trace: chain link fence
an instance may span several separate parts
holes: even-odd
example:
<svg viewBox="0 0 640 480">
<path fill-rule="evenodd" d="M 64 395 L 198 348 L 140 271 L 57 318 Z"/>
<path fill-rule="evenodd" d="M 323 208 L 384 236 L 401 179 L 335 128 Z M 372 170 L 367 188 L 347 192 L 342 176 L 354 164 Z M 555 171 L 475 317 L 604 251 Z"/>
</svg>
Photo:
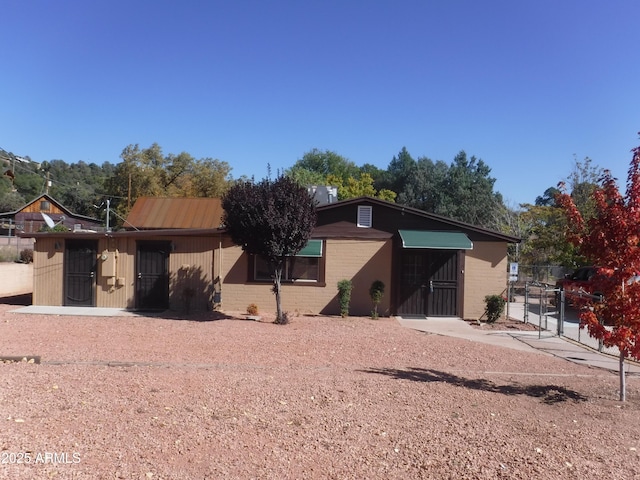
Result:
<svg viewBox="0 0 640 480">
<path fill-rule="evenodd" d="M 570 306 L 565 300 L 563 291 L 553 284 L 534 281 L 527 281 L 522 285 L 512 285 L 513 293 L 511 297 L 512 302 L 523 302 L 523 322 L 533 324 L 539 327 L 539 336 L 543 330 L 579 343 L 598 351 L 618 357 L 619 353 L 617 347 L 604 347 L 602 342 L 590 336 L 586 328 L 580 328 L 579 310 Z M 601 300 L 601 296 L 595 296 L 580 292 L 579 296 L 597 301 Z"/>
</svg>

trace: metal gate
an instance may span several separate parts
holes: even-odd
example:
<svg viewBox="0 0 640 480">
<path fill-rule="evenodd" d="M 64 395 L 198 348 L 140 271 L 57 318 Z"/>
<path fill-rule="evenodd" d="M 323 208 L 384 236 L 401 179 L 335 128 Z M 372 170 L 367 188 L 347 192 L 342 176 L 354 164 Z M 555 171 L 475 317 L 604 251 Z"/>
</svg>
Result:
<svg viewBox="0 0 640 480">
<path fill-rule="evenodd" d="M 605 347 L 601 341 L 590 336 L 586 328 L 580 328 L 579 310 L 568 306 L 564 296 L 564 291 L 551 285 L 528 281 L 525 285 L 524 306 L 524 322 L 538 324 L 540 337 L 542 330 L 550 331 L 557 335 L 562 336 L 604 353 L 619 356 L 619 350 L 615 347 Z M 579 295 L 600 301 L 600 296 L 591 295 L 585 292 Z"/>
</svg>

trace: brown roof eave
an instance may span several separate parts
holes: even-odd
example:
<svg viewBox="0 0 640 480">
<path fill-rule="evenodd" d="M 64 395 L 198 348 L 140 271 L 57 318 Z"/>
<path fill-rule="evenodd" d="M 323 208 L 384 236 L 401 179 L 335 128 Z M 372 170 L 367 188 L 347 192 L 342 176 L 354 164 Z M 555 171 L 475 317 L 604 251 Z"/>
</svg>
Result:
<svg viewBox="0 0 640 480">
<path fill-rule="evenodd" d="M 329 210 L 355 204 L 368 203 L 380 205 L 386 207 L 402 212 L 410 213 L 417 216 L 434 220 L 447 224 L 459 229 L 465 230 L 495 238 L 510 243 L 521 243 L 522 239 L 520 237 L 504 234 L 500 232 L 449 218 L 404 205 L 368 196 L 363 196 L 323 205 L 317 207 L 317 211 Z"/>
<path fill-rule="evenodd" d="M 70 238 L 97 239 L 102 237 L 113 238 L 134 238 L 163 237 L 172 236 L 176 237 L 189 236 L 215 236 L 225 232 L 217 227 L 213 229 L 169 229 L 147 230 L 123 230 L 108 232 L 74 231 L 62 232 L 39 232 L 17 235 L 24 238 Z"/>
</svg>

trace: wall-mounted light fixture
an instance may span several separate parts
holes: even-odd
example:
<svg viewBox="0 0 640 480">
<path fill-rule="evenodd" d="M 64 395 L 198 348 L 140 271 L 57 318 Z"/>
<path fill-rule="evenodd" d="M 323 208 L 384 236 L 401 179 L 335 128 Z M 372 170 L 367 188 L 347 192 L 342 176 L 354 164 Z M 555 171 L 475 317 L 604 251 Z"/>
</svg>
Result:
<svg viewBox="0 0 640 480">
<path fill-rule="evenodd" d="M 60 250 L 61 249 L 61 245 L 59 241 L 55 241 L 54 245 L 54 249 L 56 250 Z"/>
</svg>

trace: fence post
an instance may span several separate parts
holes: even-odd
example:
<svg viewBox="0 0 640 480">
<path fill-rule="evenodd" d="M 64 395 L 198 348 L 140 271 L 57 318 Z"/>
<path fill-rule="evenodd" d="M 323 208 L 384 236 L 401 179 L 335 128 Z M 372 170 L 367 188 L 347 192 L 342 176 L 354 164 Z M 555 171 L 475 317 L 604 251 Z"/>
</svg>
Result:
<svg viewBox="0 0 640 480">
<path fill-rule="evenodd" d="M 563 335 L 564 331 L 564 327 L 565 309 L 565 305 L 564 290 L 560 288 L 559 303 L 559 307 L 558 330 L 558 334 L 559 336 Z"/>
<path fill-rule="evenodd" d="M 544 287 L 540 286 L 540 313 L 541 317 L 544 316 L 545 331 L 546 330 L 548 330 L 548 313 L 547 302 L 546 287 Z"/>
<path fill-rule="evenodd" d="M 511 282 L 509 281 L 508 280 L 507 289 L 507 294 L 506 311 L 506 315 L 505 319 L 507 320 L 509 319 L 510 309 L 509 302 L 510 304 L 510 294 L 511 294 L 510 290 L 511 286 Z"/>
<path fill-rule="evenodd" d="M 529 281 L 525 282 L 525 289 L 524 310 L 524 324 L 528 323 L 528 317 L 529 297 Z"/>
</svg>

